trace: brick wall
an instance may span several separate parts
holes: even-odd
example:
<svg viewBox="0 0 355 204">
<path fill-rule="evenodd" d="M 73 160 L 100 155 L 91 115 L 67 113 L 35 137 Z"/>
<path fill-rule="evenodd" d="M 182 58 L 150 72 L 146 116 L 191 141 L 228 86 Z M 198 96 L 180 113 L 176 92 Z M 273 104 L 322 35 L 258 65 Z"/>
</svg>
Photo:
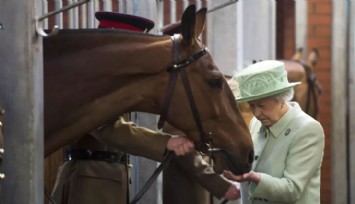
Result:
<svg viewBox="0 0 355 204">
<path fill-rule="evenodd" d="M 331 204 L 331 121 L 331 84 L 330 86 L 331 80 L 331 30 L 332 4 L 331 0 L 308 0 L 308 48 L 307 53 L 309 53 L 313 47 L 319 50 L 320 57 L 315 67 L 315 72 L 318 79 L 323 87 L 323 91 L 320 97 L 320 111 L 318 120 L 319 120 L 323 127 L 325 132 L 325 148 L 321 179 L 321 204 Z M 295 33 L 295 18 L 293 10 L 294 8 L 294 1 L 284 0 L 277 0 L 277 59 L 289 59 L 295 50 L 295 37 L 293 33 Z"/>
<path fill-rule="evenodd" d="M 330 87 L 331 79 L 331 30 L 332 4 L 331 0 L 308 0 L 308 48 L 310 49 L 314 47 L 318 49 L 320 54 L 320 58 L 315 68 L 315 72 L 323 87 L 323 92 L 320 98 L 320 111 L 319 120 L 323 127 L 325 132 L 325 151 L 322 169 L 321 190 L 321 204 L 327 204 L 331 203 L 331 119 L 331 85 Z"/>
<path fill-rule="evenodd" d="M 295 44 L 295 1 L 283 0 L 279 0 L 277 1 L 276 14 L 276 22 L 276 37 L 277 41 L 276 46 L 276 58 L 279 59 L 291 59 L 296 49 Z"/>
</svg>

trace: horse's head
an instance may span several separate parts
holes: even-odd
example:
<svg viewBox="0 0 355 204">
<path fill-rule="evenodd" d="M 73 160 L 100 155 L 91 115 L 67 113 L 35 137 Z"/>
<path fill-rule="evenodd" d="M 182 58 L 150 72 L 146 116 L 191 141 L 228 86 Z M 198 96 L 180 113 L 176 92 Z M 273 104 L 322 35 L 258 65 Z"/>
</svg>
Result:
<svg viewBox="0 0 355 204">
<path fill-rule="evenodd" d="M 290 82 L 294 82 L 298 81 L 303 82 L 294 88 L 295 92 L 294 96 L 293 101 L 297 101 L 305 112 L 311 116 L 316 119 L 319 111 L 319 97 L 322 91 L 322 87 L 317 78 L 314 69 L 318 59 L 319 55 L 317 48 L 313 48 L 306 60 L 303 60 L 302 54 L 303 50 L 302 48 L 299 48 L 292 58 L 292 60 L 284 60 L 285 65 L 288 75 L 288 79 Z"/>
<path fill-rule="evenodd" d="M 116 119 L 118 115 L 128 112 L 135 111 L 154 113 L 159 113 L 160 107 L 164 107 L 164 96 L 169 78 L 166 69 L 172 62 L 171 57 L 173 51 L 178 54 L 177 65 L 169 69 L 173 69 L 172 73 L 186 75 L 189 81 L 189 86 L 198 112 L 193 118 L 188 98 L 181 77 L 177 78 L 175 87 L 172 91 L 172 96 L 166 119 L 171 124 L 184 132 L 197 143 L 202 135 L 207 138 L 203 142 L 212 142 L 214 147 L 222 148 L 231 162 L 234 173 L 242 173 L 250 170 L 253 153 L 253 147 L 249 131 L 237 107 L 232 93 L 223 75 L 218 69 L 202 43 L 197 39 L 205 25 L 206 9 L 202 9 L 196 15 L 195 6 L 191 6 L 184 12 L 181 24 L 182 32 L 174 41 L 173 46 L 170 37 L 166 36 L 145 34 L 107 29 L 62 30 L 55 36 L 44 39 L 44 85 L 46 156 L 63 146 L 74 142 L 80 137 L 96 128 Z M 201 123 L 197 126 L 194 118 Z M 213 136 L 211 141 L 208 136 Z M 179 52 L 175 52 L 178 47 Z"/>
<path fill-rule="evenodd" d="M 170 105 L 167 115 L 167 121 L 174 126 L 181 130 L 197 143 L 201 142 L 204 138 L 212 137 L 212 143 L 213 147 L 221 148 L 229 160 L 231 165 L 231 170 L 238 174 L 244 173 L 250 170 L 253 157 L 253 146 L 249 131 L 236 104 L 235 99 L 224 77 L 208 52 L 204 50 L 205 46 L 198 39 L 198 37 L 204 29 L 206 16 L 206 9 L 202 9 L 196 13 L 194 5 L 190 5 L 184 12 L 181 23 L 181 33 L 179 47 L 179 57 L 181 64 L 175 62 L 176 67 L 182 66 L 171 72 L 179 75 L 176 84 Z M 186 90 L 184 79 L 185 73 L 189 83 L 188 87 Z M 189 88 L 193 99 L 188 96 Z M 196 109 L 193 108 L 194 104 L 196 105 Z"/>
</svg>

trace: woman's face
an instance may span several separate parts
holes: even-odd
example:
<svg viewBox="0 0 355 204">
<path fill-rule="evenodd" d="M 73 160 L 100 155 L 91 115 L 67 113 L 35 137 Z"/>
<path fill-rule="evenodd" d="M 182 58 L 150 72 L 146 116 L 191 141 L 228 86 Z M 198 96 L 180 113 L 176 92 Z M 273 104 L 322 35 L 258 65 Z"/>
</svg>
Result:
<svg viewBox="0 0 355 204">
<path fill-rule="evenodd" d="M 288 108 L 287 104 L 285 102 L 281 102 L 276 99 L 273 97 L 270 97 L 266 98 L 253 101 L 248 102 L 250 106 L 250 108 L 253 114 L 263 125 L 268 127 L 273 125 L 274 124 L 287 112 Z"/>
</svg>

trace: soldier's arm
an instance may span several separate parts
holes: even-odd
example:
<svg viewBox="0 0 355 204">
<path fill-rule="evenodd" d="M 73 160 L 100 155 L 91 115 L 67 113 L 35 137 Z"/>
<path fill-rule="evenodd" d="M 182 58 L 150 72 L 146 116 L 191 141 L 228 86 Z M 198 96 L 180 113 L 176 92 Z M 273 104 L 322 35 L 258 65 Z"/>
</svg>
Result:
<svg viewBox="0 0 355 204">
<path fill-rule="evenodd" d="M 138 156 L 142 156 L 153 160 L 160 161 L 162 160 L 167 150 L 173 151 L 178 155 L 182 155 L 192 151 L 194 148 L 193 143 L 185 137 L 174 136 L 167 134 L 155 131 L 139 126 L 132 122 L 128 122 L 121 118 L 119 120 L 115 121 L 115 123 L 108 125 L 96 130 L 91 133 L 93 135 L 100 141 L 106 145 L 113 147 L 130 154 Z"/>
<path fill-rule="evenodd" d="M 217 197 L 220 198 L 226 197 L 228 199 L 233 200 L 239 198 L 239 189 L 234 185 L 233 185 L 232 181 L 226 179 L 221 175 L 216 173 L 211 165 L 204 160 L 202 156 L 196 152 L 180 157 L 173 158 L 176 162 L 180 169 L 184 171 L 187 175 L 196 180 L 196 182 Z M 183 132 L 166 123 L 163 128 L 163 131 L 173 134 L 183 135 Z"/>
<path fill-rule="evenodd" d="M 195 152 L 179 157 L 175 157 L 176 162 L 183 171 L 190 176 L 195 179 L 197 183 L 198 183 L 203 187 L 210 192 L 215 196 L 219 198 L 223 198 L 228 190 L 233 187 L 232 182 L 226 179 L 222 176 L 218 174 L 213 170 L 212 166 L 207 163 L 202 157 L 199 153 Z"/>
</svg>

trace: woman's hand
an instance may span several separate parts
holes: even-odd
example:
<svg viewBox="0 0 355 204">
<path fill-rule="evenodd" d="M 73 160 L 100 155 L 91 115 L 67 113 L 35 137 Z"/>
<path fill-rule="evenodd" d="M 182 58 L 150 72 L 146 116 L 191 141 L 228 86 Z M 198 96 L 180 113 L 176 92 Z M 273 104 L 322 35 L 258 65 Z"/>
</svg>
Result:
<svg viewBox="0 0 355 204">
<path fill-rule="evenodd" d="M 232 172 L 225 170 L 223 174 L 226 178 L 231 180 L 239 182 L 243 182 L 248 181 L 253 182 L 257 184 L 259 183 L 261 177 L 259 173 L 252 171 L 249 172 L 242 175 L 234 175 Z"/>
</svg>

